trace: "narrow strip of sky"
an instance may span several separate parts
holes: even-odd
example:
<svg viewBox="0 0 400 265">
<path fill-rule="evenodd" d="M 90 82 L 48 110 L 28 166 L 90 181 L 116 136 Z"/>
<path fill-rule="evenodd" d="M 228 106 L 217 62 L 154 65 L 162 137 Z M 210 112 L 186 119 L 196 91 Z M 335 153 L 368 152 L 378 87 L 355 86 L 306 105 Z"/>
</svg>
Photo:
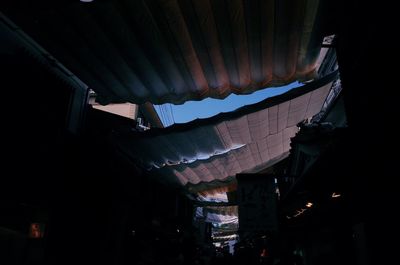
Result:
<svg viewBox="0 0 400 265">
<path fill-rule="evenodd" d="M 223 100 L 210 98 L 199 101 L 188 101 L 181 105 L 165 104 L 156 106 L 155 108 L 165 127 L 172 125 L 174 120 L 175 123 L 186 123 L 198 118 L 206 118 L 214 116 L 222 112 L 228 112 L 233 111 L 243 106 L 257 103 L 267 98 L 282 94 L 294 88 L 298 87 L 303 84 L 298 82 L 294 82 L 288 85 L 280 87 L 275 87 L 263 89 L 247 95 L 238 95 L 232 94 Z M 164 115 L 171 115 L 171 118 L 161 118 L 166 116 Z M 159 111 L 163 109 L 162 113 Z"/>
</svg>

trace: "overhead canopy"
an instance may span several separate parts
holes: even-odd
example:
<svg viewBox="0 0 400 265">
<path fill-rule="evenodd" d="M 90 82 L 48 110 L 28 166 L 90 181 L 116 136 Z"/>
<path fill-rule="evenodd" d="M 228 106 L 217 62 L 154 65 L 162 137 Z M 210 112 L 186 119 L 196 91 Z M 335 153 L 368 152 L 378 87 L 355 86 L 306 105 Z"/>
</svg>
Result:
<svg viewBox="0 0 400 265">
<path fill-rule="evenodd" d="M 223 224 L 236 223 L 238 222 L 237 206 L 229 206 L 228 208 L 219 210 L 218 211 L 217 206 L 216 209 L 209 209 L 201 207 L 197 207 L 195 217 L 203 219 L 207 222 Z"/>
<path fill-rule="evenodd" d="M 227 193 L 223 191 L 219 192 L 216 192 L 212 194 L 198 194 L 197 200 L 203 202 L 221 202 L 228 203 L 229 199 L 228 201 Z"/>
<path fill-rule="evenodd" d="M 238 216 L 238 206 L 206 206 L 208 207 L 203 207 L 203 212 L 206 211 L 210 213 L 213 213 L 223 215 L 234 216 Z"/>
<path fill-rule="evenodd" d="M 208 188 L 203 190 L 199 189 L 195 190 L 191 187 L 190 188 L 188 187 L 190 191 L 194 191 L 194 193 L 198 193 L 199 198 L 213 198 L 219 196 L 219 194 L 225 194 L 225 198 L 224 198 L 226 202 L 233 201 L 235 201 L 235 197 L 231 194 L 234 194 L 237 188 L 237 184 L 238 183 L 235 182 L 227 184 L 221 183 L 217 187 L 213 189 Z"/>
<path fill-rule="evenodd" d="M 120 137 L 120 147 L 133 158 L 153 169 L 153 173 L 170 182 L 180 183 L 182 185 L 221 180 L 226 180 L 238 173 L 253 173 L 275 164 L 287 156 L 290 148 L 290 138 L 294 136 L 298 129 L 297 124 L 305 119 L 310 118 L 319 112 L 331 87 L 333 81 L 337 76 L 336 72 L 319 80 L 276 97 L 267 99 L 259 103 L 247 106 L 230 113 L 223 113 L 207 119 L 198 120 L 185 124 L 180 124 L 164 129 L 157 129 L 147 133 L 128 135 L 124 139 Z M 131 140 L 136 137 L 136 141 Z"/>
<path fill-rule="evenodd" d="M 324 32 L 319 19 L 323 17 L 321 3 L 317 0 L 250 1 L 234 0 L 229 1 L 209 0 L 168 1 L 164 0 L 133 1 L 129 0 L 94 1 L 90 3 L 84 3 L 80 1 L 43 1 L 3 0 L 5 14 L 97 93 L 101 103 L 122 102 L 143 103 L 147 101 L 154 103 L 162 103 L 169 102 L 179 104 L 189 100 L 198 100 L 208 97 L 223 98 L 231 93 L 244 94 L 269 86 L 283 85 L 298 79 L 309 80 L 313 75 Z"/>
<path fill-rule="evenodd" d="M 273 136 L 270 140 L 266 138 L 260 141 L 244 146 L 243 149 L 235 150 L 219 157 L 215 156 L 208 160 L 204 161 L 198 161 L 188 164 L 182 164 L 175 166 L 167 166 L 158 170 L 154 170 L 154 173 L 173 181 L 177 178 L 182 185 L 191 184 L 198 184 L 202 182 L 212 182 L 216 180 L 223 180 L 234 176 L 238 173 L 256 173 L 261 170 L 277 163 L 289 156 L 290 138 L 294 136 L 297 131 L 297 127 L 293 126 L 286 132 L 281 132 Z"/>
</svg>

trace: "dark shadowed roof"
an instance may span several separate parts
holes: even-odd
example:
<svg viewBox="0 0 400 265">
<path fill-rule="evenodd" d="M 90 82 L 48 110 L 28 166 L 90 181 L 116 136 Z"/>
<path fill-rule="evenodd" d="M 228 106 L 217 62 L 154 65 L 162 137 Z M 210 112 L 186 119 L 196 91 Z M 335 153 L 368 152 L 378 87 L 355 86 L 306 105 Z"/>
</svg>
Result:
<svg viewBox="0 0 400 265">
<path fill-rule="evenodd" d="M 169 1 L 161 0 L 136 1 L 122 0 L 99 0 L 89 3 L 62 0 L 54 1 L 2 0 L 2 12 L 75 74 L 81 78 L 89 87 L 98 93 L 100 101 L 104 103 L 127 101 L 134 103 L 143 103 L 147 101 L 154 103 L 170 102 L 178 104 L 188 100 L 199 100 L 206 97 L 223 98 L 231 93 L 244 94 L 269 86 L 283 85 L 293 81 L 310 79 L 313 75 L 323 36 L 323 26 L 319 21 L 323 15 L 320 1 L 314 0 L 290 1 L 248 1 L 234 0 L 230 1 L 202 0 Z"/>
</svg>

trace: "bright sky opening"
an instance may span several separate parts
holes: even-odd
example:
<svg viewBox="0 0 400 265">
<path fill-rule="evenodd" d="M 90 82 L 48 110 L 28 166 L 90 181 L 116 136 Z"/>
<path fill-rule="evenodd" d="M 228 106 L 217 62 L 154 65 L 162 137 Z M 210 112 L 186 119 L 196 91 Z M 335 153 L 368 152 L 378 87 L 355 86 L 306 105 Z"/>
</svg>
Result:
<svg viewBox="0 0 400 265">
<path fill-rule="evenodd" d="M 155 108 L 165 127 L 171 126 L 175 123 L 186 123 L 198 118 L 206 118 L 214 116 L 222 112 L 228 112 L 233 111 L 243 106 L 257 103 L 267 98 L 282 94 L 294 88 L 301 86 L 302 84 L 298 82 L 294 82 L 288 85 L 280 87 L 271 87 L 263 89 L 247 95 L 238 95 L 232 94 L 223 100 L 210 98 L 207 98 L 201 101 L 188 101 L 181 105 L 175 105 L 167 103 L 160 105 L 155 105 Z"/>
</svg>

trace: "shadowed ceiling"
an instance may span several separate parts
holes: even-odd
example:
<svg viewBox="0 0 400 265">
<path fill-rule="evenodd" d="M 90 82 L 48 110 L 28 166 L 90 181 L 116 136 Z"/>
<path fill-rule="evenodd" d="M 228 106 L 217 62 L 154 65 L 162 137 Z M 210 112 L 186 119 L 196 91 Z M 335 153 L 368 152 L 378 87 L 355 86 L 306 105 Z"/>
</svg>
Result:
<svg viewBox="0 0 400 265">
<path fill-rule="evenodd" d="M 321 1 L 313 0 L 284 1 L 160 0 L 133 1 L 125 0 L 96 0 L 90 3 L 62 0 L 56 1 L 6 0 L 1 4 L 6 15 L 98 94 L 98 99 L 101 103 L 120 102 L 145 103 L 143 102 L 180 104 L 188 100 L 200 100 L 207 97 L 224 98 L 230 94 L 246 94 L 265 87 L 283 85 L 296 80 L 308 80 L 314 76 L 315 63 L 319 53 L 324 31 L 320 21 L 323 15 Z"/>
</svg>

